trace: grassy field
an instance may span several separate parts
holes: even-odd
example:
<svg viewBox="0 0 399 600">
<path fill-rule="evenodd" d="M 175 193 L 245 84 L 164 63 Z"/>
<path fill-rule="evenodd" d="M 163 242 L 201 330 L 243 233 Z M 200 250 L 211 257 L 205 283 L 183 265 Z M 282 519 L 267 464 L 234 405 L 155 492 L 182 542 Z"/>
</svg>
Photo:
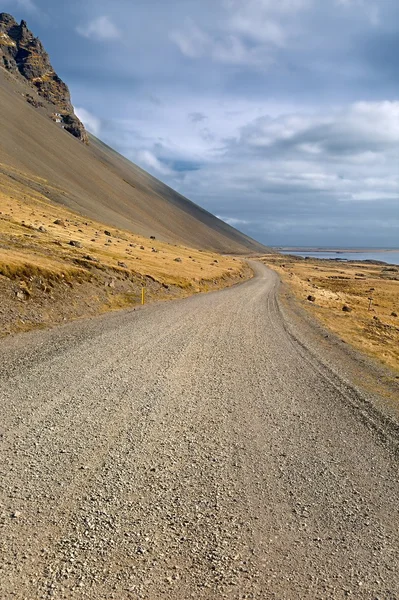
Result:
<svg viewBox="0 0 399 600">
<path fill-rule="evenodd" d="M 30 186 L 28 176 L 0 164 L 0 295 L 1 299 L 0 322 L 5 333 L 88 315 L 111 309 L 135 305 L 140 302 L 142 285 L 146 287 L 148 301 L 181 297 L 230 285 L 249 275 L 248 269 L 243 262 L 237 259 L 195 249 L 164 243 L 132 234 L 83 217 L 53 202 L 36 190 L 41 183 L 48 189 L 49 183 L 36 177 Z M 26 184 L 21 183 L 22 176 Z"/>
<path fill-rule="evenodd" d="M 263 257 L 262 261 L 278 272 L 285 283 L 289 286 L 300 305 L 317 318 L 342 339 L 363 352 L 399 372 L 399 267 L 362 263 L 346 263 L 314 259 L 302 259 L 290 256 L 270 254 Z"/>
</svg>

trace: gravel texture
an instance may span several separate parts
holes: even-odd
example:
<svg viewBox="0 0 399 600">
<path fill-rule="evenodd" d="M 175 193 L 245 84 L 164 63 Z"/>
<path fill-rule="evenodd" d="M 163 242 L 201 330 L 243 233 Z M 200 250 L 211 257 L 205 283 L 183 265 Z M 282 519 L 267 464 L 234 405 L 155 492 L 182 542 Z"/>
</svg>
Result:
<svg viewBox="0 0 399 600">
<path fill-rule="evenodd" d="M 217 293 L 73 323 L 56 329 L 11 337 L 0 342 L 0 395 L 2 400 L 0 487 L 0 598 L 33 600 L 52 598 L 105 600 L 212 599 L 339 600 L 343 598 L 393 600 L 399 598 L 398 500 L 399 487 L 394 434 L 384 435 L 384 421 L 361 419 L 353 400 L 360 395 L 293 336 L 277 302 L 278 277 L 261 265 L 255 266 L 257 276 L 247 283 Z"/>
</svg>

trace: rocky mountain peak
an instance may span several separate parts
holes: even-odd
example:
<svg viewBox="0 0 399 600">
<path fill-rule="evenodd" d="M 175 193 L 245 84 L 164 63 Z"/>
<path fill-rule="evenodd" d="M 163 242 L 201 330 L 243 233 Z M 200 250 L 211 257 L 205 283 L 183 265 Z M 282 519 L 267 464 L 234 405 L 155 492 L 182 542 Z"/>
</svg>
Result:
<svg viewBox="0 0 399 600">
<path fill-rule="evenodd" d="M 0 27 L 1 25 L 1 24 L 10 25 L 17 25 L 17 23 L 13 16 L 12 15 L 5 13 L 0 13 Z"/>
<path fill-rule="evenodd" d="M 85 128 L 74 112 L 68 87 L 58 76 L 52 66 L 48 55 L 41 42 L 28 28 L 26 21 L 22 20 L 20 24 L 10 15 L 6 13 L 0 13 L 0 65 L 17 77 L 21 77 L 37 90 L 38 94 L 45 100 L 54 106 L 56 112 L 63 123 L 64 129 L 87 144 L 88 138 Z"/>
</svg>

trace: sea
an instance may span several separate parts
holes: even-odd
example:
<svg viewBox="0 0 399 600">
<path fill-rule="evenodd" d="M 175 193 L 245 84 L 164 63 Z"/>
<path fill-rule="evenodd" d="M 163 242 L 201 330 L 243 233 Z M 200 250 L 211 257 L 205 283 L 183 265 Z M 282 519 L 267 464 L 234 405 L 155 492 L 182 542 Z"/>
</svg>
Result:
<svg viewBox="0 0 399 600">
<path fill-rule="evenodd" d="M 371 260 L 384 262 L 388 264 L 399 265 L 399 250 L 380 250 L 351 251 L 340 250 L 334 251 L 325 249 L 318 251 L 304 249 L 302 250 L 298 249 L 294 251 L 278 249 L 279 253 L 312 258 L 327 259 L 338 261 L 358 261 Z"/>
</svg>

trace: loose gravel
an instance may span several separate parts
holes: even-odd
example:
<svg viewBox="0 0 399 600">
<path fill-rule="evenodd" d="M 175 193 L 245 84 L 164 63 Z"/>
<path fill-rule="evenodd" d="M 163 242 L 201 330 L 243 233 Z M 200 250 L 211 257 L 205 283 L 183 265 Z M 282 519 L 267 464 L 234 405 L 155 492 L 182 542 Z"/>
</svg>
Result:
<svg viewBox="0 0 399 600">
<path fill-rule="evenodd" d="M 277 303 L 278 277 L 259 263 L 254 280 L 221 292 L 77 322 L 52 330 L 11 337 L 0 342 L 2 420 L 0 424 L 0 598 L 5 599 L 175 600 L 210 599 L 339 600 L 343 598 L 393 600 L 399 598 L 399 480 L 392 439 L 385 440 L 374 419 L 373 426 L 358 415 L 349 395 L 357 395 L 291 335 Z"/>
</svg>

